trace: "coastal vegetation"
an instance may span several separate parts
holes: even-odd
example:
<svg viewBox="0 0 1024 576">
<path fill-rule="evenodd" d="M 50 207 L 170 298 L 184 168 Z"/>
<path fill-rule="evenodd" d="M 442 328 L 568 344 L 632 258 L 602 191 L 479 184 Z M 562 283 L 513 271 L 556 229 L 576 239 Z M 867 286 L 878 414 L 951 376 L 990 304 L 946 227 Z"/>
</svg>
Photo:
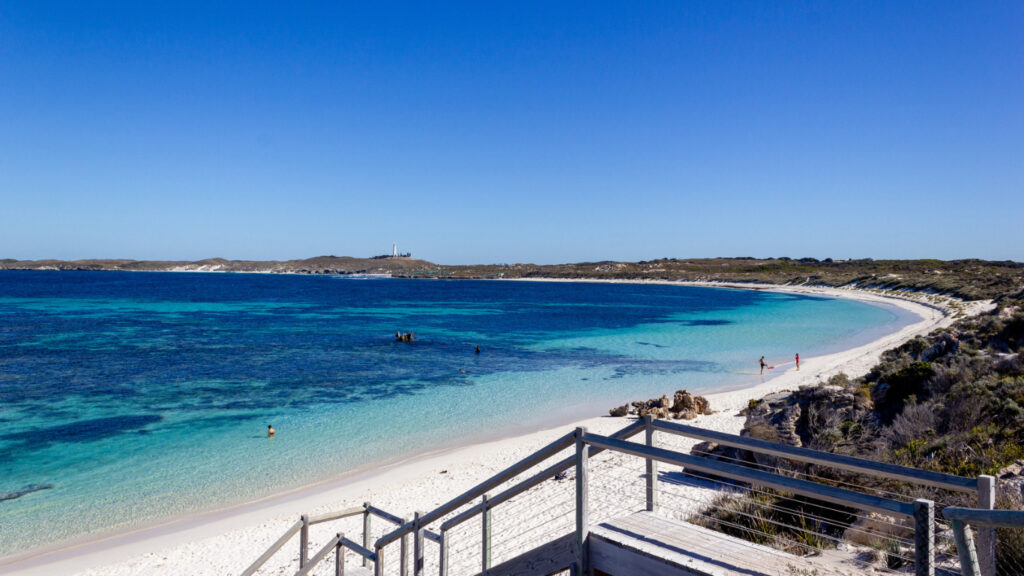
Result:
<svg viewBox="0 0 1024 576">
<path fill-rule="evenodd" d="M 557 265 L 532 265 L 528 264 L 445 267 L 434 274 L 457 278 L 545 278 L 686 281 L 736 283 L 761 283 L 781 285 L 817 285 L 833 287 L 848 286 L 885 290 L 922 292 L 947 295 L 966 300 L 991 299 L 1024 299 L 1024 264 L 1010 261 L 998 262 L 979 260 L 877 260 L 867 259 L 843 260 L 785 257 L 761 259 L 742 258 L 683 259 L 669 258 L 631 263 L 607 261 Z"/>
<path fill-rule="evenodd" d="M 879 363 L 864 378 L 850 379 L 840 373 L 821 386 L 806 386 L 794 392 L 775 394 L 749 404 L 743 434 L 761 439 L 969 477 L 985 474 L 997 476 L 997 508 L 1024 509 L 1024 357 L 1024 309 L 1019 302 L 1005 303 L 989 314 L 959 321 L 946 330 L 915 339 L 884 353 Z M 803 510 L 816 504 L 773 492 L 751 496 L 722 498 L 698 521 L 712 528 L 791 551 L 808 538 L 806 527 L 812 518 L 823 543 L 834 545 L 851 526 L 852 517 L 840 510 L 817 509 L 805 514 Z M 761 457 L 740 450 L 703 446 L 716 457 L 744 462 L 747 466 L 766 467 L 796 476 L 811 475 L 838 485 L 858 486 L 865 490 L 933 500 L 940 505 L 974 506 L 971 496 L 907 486 L 895 481 L 879 480 L 826 468 Z M 1024 532 L 999 529 L 997 536 L 997 562 L 999 574 L 1024 574 Z M 884 548 L 886 538 L 868 539 L 862 543 Z M 881 551 L 887 559 L 897 559 L 898 555 Z M 857 540 L 853 532 L 844 540 Z"/>
<path fill-rule="evenodd" d="M 322 274 L 389 274 L 396 277 L 471 279 L 505 279 L 648 280 L 793 285 L 848 286 L 889 291 L 907 291 L 946 295 L 965 300 L 985 299 L 1007 301 L 1024 299 L 1024 263 L 1008 261 L 962 260 L 879 260 L 865 259 L 843 260 L 783 257 L 760 259 L 750 258 L 664 259 L 635 262 L 608 261 L 550 265 L 510 264 L 446 266 L 411 258 L 362 258 L 322 256 L 299 260 L 275 261 L 246 261 L 217 258 L 195 261 L 72 260 L 0 260 L 0 269 L 190 271 L 258 272 Z"/>
<path fill-rule="evenodd" d="M 0 270 L 107 271 L 179 271 L 257 273 L 330 274 L 387 274 L 400 276 L 421 274 L 437 266 L 422 260 L 412 259 L 408 253 L 395 258 L 390 255 L 384 257 L 358 258 L 343 256 L 321 256 L 304 259 L 277 261 L 230 260 L 222 258 L 212 258 L 195 261 L 175 261 L 108 259 L 64 260 L 0 260 Z"/>
</svg>

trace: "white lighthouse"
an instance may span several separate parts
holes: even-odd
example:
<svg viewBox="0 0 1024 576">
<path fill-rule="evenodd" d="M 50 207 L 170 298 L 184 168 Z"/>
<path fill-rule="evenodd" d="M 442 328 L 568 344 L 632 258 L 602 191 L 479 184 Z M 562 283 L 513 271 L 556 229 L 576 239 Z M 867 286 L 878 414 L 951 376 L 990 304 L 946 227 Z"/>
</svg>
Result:
<svg viewBox="0 0 1024 576">
<path fill-rule="evenodd" d="M 393 246 L 393 252 L 392 256 L 393 258 L 397 258 L 398 254 L 397 253 L 397 243 L 394 243 Z"/>
</svg>

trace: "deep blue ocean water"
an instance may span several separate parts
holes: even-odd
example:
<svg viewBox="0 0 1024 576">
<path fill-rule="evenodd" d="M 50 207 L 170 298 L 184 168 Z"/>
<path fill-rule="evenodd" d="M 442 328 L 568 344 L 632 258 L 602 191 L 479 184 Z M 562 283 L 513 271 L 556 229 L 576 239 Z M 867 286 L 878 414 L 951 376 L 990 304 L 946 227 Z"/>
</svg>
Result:
<svg viewBox="0 0 1024 576">
<path fill-rule="evenodd" d="M 492 439 L 600 413 L 613 405 L 687 388 L 696 391 L 756 384 L 758 357 L 780 366 L 798 352 L 810 364 L 814 356 L 863 343 L 915 320 L 897 309 L 844 300 L 753 291 L 653 285 L 375 279 L 287 275 L 88 272 L 0 272 L 0 556 L 97 532 L 120 529 L 265 496 L 433 448 L 463 443 L 469 434 Z M 395 342 L 395 331 L 415 331 L 414 343 Z M 279 431 L 271 441 L 265 436 L 268 423 Z"/>
</svg>

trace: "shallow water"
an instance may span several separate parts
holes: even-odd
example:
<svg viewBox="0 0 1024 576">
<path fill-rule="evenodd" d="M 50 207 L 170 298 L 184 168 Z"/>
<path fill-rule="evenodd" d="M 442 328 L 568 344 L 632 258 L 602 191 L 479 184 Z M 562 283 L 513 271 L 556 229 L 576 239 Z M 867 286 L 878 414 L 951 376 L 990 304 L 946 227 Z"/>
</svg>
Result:
<svg viewBox="0 0 1024 576">
<path fill-rule="evenodd" d="M 844 300 L 765 292 L 653 285 L 374 279 L 275 275 L 87 272 L 0 272 L 0 556 L 85 535 L 254 499 L 380 462 L 478 438 L 512 435 L 545 424 L 590 415 L 627 400 L 669 393 L 675 389 L 706 390 L 757 381 L 757 359 L 764 353 L 771 363 L 788 362 L 797 351 L 807 358 L 864 343 L 916 319 L 898 309 Z M 395 343 L 395 331 L 415 331 L 414 343 Z M 265 437 L 268 423 L 279 431 L 273 440 Z"/>
</svg>

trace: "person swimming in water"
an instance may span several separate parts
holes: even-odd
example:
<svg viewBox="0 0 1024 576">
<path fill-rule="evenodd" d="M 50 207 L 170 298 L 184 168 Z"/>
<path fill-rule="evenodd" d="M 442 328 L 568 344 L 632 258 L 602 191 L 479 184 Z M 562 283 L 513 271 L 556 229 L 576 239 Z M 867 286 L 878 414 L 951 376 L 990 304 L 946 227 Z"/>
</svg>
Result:
<svg viewBox="0 0 1024 576">
<path fill-rule="evenodd" d="M 268 438 L 270 438 L 274 437 L 276 431 L 275 430 L 272 425 L 268 425 L 268 430 L 267 434 Z"/>
</svg>

